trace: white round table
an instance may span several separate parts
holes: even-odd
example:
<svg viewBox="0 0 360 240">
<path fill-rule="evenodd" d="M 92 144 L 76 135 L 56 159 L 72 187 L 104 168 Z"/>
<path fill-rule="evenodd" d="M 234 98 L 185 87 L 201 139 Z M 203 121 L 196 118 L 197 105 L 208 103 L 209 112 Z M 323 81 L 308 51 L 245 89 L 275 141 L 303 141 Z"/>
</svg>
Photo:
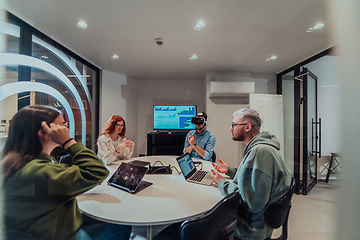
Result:
<svg viewBox="0 0 360 240">
<path fill-rule="evenodd" d="M 88 192 L 77 197 L 79 208 L 86 214 L 96 219 L 107 222 L 119 224 L 138 226 L 148 226 L 148 239 L 151 239 L 152 230 L 150 226 L 169 224 L 182 221 L 200 216 L 210 209 L 223 198 L 215 183 L 209 186 L 186 182 L 182 174 L 178 174 L 176 170 L 172 168 L 172 174 L 146 174 L 144 180 L 154 183 L 151 186 L 135 194 L 129 193 L 108 185 L 107 181 L 115 171 L 122 161 L 118 161 L 108 166 L 110 174 L 102 184 L 92 189 Z M 134 158 L 126 161 L 138 160 L 147 161 L 152 164 L 159 160 L 166 166 L 170 165 L 176 167 L 180 171 L 179 167 L 176 161 L 176 156 L 148 156 L 144 157 Z M 203 161 L 203 170 L 209 171 L 212 167 L 211 162 Z M 158 163 L 154 166 L 160 166 Z M 199 161 L 197 158 L 193 160 Z"/>
</svg>

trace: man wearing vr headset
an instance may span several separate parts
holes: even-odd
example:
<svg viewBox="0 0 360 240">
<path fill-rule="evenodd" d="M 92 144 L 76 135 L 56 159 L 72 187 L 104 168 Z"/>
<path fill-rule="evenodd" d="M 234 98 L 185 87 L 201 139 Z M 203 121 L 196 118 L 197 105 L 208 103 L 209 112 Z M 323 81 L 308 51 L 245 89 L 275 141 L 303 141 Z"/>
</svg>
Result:
<svg viewBox="0 0 360 240">
<path fill-rule="evenodd" d="M 196 130 L 190 130 L 186 136 L 183 153 L 189 153 L 192 158 L 197 158 L 206 160 L 211 161 L 214 149 L 216 138 L 211 132 L 206 129 L 206 124 L 207 116 L 205 112 L 201 112 L 191 119 L 192 123 L 196 125 Z"/>
</svg>

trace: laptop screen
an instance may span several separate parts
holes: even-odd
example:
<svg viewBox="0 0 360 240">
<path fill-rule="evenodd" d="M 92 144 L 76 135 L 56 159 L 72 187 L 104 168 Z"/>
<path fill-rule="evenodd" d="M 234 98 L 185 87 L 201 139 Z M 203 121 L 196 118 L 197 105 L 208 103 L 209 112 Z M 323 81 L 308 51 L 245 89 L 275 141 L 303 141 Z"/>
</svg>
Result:
<svg viewBox="0 0 360 240">
<path fill-rule="evenodd" d="M 186 176 L 195 169 L 195 168 L 194 164 L 189 154 L 188 153 L 183 155 L 178 158 L 177 159 L 180 168 L 183 173 L 185 177 Z"/>
<path fill-rule="evenodd" d="M 123 162 L 115 172 L 109 180 L 109 182 L 119 185 L 131 190 L 135 190 L 138 185 L 147 171 L 146 167 L 139 166 L 132 164 Z"/>
</svg>

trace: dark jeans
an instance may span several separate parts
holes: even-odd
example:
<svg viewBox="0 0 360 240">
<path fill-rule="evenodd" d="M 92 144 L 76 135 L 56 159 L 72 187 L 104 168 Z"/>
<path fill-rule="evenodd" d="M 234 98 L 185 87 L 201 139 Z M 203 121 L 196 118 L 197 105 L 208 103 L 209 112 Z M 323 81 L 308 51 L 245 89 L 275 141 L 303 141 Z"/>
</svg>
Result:
<svg viewBox="0 0 360 240">
<path fill-rule="evenodd" d="M 132 228 L 131 226 L 122 225 L 107 223 L 100 221 L 94 219 L 84 215 L 84 220 L 82 225 L 77 234 L 77 240 L 105 240 L 110 239 L 125 240 L 129 239 L 131 234 Z"/>
</svg>

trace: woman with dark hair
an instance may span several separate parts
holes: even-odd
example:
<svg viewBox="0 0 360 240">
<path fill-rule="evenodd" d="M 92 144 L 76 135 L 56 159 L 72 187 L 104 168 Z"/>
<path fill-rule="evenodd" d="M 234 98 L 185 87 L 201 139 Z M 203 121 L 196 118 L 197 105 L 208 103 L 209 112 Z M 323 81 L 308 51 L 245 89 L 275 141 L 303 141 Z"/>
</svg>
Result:
<svg viewBox="0 0 360 240">
<path fill-rule="evenodd" d="M 131 227 L 123 226 L 114 226 L 85 217 L 78 208 L 76 197 L 92 188 L 100 183 L 107 177 L 109 173 L 95 153 L 85 147 L 82 143 L 78 143 L 70 137 L 69 131 L 61 114 L 56 109 L 40 106 L 27 106 L 18 111 L 11 121 L 7 140 L 5 144 L 1 163 L 3 174 L 4 216 L 7 239 L 81 239 L 85 236 L 89 239 L 105 239 L 112 234 L 124 236 L 116 239 L 128 239 L 131 232 Z M 50 155 L 51 151 L 60 144 L 72 157 L 74 165 L 56 163 Z"/>
<path fill-rule="evenodd" d="M 117 115 L 113 115 L 107 122 L 103 131 L 99 136 L 97 141 L 98 151 L 98 157 L 102 160 L 104 164 L 108 165 L 112 163 L 113 161 L 117 160 L 130 159 L 133 152 L 134 146 L 134 142 L 130 140 L 127 140 L 125 135 L 126 131 L 126 127 L 125 122 L 123 118 Z"/>
</svg>

